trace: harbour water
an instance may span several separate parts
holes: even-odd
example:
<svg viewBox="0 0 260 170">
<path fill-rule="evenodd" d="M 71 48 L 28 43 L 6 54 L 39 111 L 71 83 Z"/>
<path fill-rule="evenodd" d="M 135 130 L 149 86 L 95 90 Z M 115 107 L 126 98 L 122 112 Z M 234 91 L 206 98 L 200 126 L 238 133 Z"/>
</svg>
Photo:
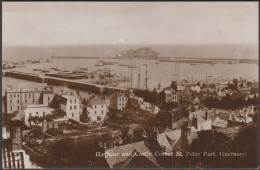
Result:
<svg viewBox="0 0 260 170">
<path fill-rule="evenodd" d="M 173 62 L 160 62 L 157 65 L 155 60 L 116 60 L 114 59 L 112 60 L 118 62 L 118 64 L 108 65 L 102 66 L 102 68 L 109 68 L 113 74 L 125 76 L 132 78 L 132 82 L 125 82 L 118 85 L 120 87 L 131 87 L 131 83 L 133 88 L 138 88 L 138 83 L 139 65 L 140 67 L 140 88 L 145 89 L 146 67 L 147 63 L 147 75 L 148 81 L 147 85 L 150 90 L 157 88 L 160 82 L 162 88 L 170 85 L 171 81 L 176 80 L 180 81 L 184 79 L 192 81 L 205 81 L 207 76 L 213 79 L 219 79 L 217 80 L 227 79 L 231 80 L 234 78 L 239 78 L 241 77 L 253 80 L 258 81 L 258 65 L 250 63 L 223 64 L 221 63 L 212 65 L 210 64 L 201 64 L 179 63 L 177 64 Z M 93 65 L 97 64 L 97 59 L 88 59 L 80 58 L 82 59 L 66 58 L 55 58 L 52 62 L 40 63 L 29 64 L 25 67 L 19 68 L 15 68 L 14 70 L 32 73 L 34 68 L 50 70 L 50 68 L 56 67 L 62 70 L 66 70 L 71 71 L 78 69 L 81 67 L 87 68 L 91 71 L 96 71 L 101 68 Z M 2 93 L 8 84 L 30 82 L 30 81 L 18 79 L 7 77 L 2 77 Z M 135 68 L 129 68 L 126 66 L 119 66 L 119 63 L 121 63 L 138 66 Z M 179 74 L 175 74 L 176 70 L 178 70 Z M 175 68 L 178 66 L 179 70 Z M 102 59 L 105 61 L 108 59 Z"/>
</svg>

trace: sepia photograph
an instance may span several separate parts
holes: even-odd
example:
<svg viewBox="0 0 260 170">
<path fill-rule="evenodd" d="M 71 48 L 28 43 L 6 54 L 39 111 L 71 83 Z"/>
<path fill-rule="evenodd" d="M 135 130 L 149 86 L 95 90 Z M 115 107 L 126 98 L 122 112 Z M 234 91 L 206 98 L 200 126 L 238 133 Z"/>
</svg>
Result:
<svg viewBox="0 0 260 170">
<path fill-rule="evenodd" d="M 101 169 L 147 168 L 151 169 L 172 168 L 190 168 L 194 169 L 211 168 L 259 168 L 258 123 L 259 97 L 259 1 L 224 1 L 220 2 L 170 1 L 165 2 L 153 1 L 116 1 L 112 2 L 64 1 L 37 1 L 11 2 L 3 1 L 2 6 L 2 169 L 84 168 Z"/>
</svg>

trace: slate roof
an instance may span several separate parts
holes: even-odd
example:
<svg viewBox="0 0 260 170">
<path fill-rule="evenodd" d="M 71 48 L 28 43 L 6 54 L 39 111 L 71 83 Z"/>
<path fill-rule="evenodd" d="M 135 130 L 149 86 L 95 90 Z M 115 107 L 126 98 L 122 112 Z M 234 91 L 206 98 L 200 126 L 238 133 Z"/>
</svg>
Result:
<svg viewBox="0 0 260 170">
<path fill-rule="evenodd" d="M 174 130 L 166 132 L 159 134 L 158 133 L 157 139 L 158 143 L 162 146 L 165 146 L 166 148 L 166 152 L 172 152 L 172 148 L 177 142 L 181 136 L 181 129 L 178 129 Z"/>
<path fill-rule="evenodd" d="M 124 163 L 119 164 L 119 166 L 117 165 L 115 165 L 115 168 L 119 167 L 120 168 L 160 168 L 162 167 L 155 162 L 153 162 L 146 157 L 144 156 L 140 156 L 140 153 L 141 152 L 139 152 L 135 150 L 134 150 Z M 138 154 L 139 156 L 137 156 Z"/>
<path fill-rule="evenodd" d="M 215 117 L 217 118 L 212 122 L 212 126 L 223 128 L 226 128 L 228 123 L 228 121 L 218 118 L 220 117 Z"/>
<path fill-rule="evenodd" d="M 242 127 L 243 126 L 231 126 L 233 127 L 222 128 L 216 129 L 216 131 L 221 132 L 225 134 L 229 137 L 233 139 Z"/>
<path fill-rule="evenodd" d="M 94 99 L 91 100 L 88 104 L 88 106 L 92 108 L 93 105 L 101 105 L 106 104 L 105 100 L 99 99 L 94 98 Z"/>
<path fill-rule="evenodd" d="M 144 141 L 140 141 L 140 142 L 133 143 L 125 145 L 112 148 L 106 150 L 105 153 L 119 153 L 119 155 L 121 155 L 123 153 L 132 153 L 134 151 L 141 152 L 139 153 L 147 152 L 151 153 L 152 156 L 147 156 L 146 158 L 150 161 L 156 164 L 157 164 L 157 161 L 155 157 L 152 153 L 150 149 L 146 146 Z M 129 157 L 126 156 L 105 156 L 105 158 L 107 162 L 111 169 L 112 167 L 113 169 L 114 165 L 115 165 L 126 161 Z"/>
</svg>

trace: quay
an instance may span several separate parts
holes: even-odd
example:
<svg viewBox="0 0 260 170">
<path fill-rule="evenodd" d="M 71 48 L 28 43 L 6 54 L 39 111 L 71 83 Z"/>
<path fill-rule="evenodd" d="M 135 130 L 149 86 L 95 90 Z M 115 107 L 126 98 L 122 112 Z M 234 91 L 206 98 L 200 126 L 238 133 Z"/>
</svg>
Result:
<svg viewBox="0 0 260 170">
<path fill-rule="evenodd" d="M 128 90 L 125 88 L 116 87 L 107 85 L 101 85 L 85 82 L 81 82 L 77 80 L 73 80 L 62 78 L 46 76 L 41 76 L 37 74 L 21 72 L 17 71 L 7 71 L 2 73 L 4 75 L 2 76 L 7 76 L 20 79 L 28 80 L 40 83 L 46 83 L 49 85 L 60 85 L 65 86 L 70 88 L 81 89 L 79 90 L 89 91 L 98 94 L 102 94 L 106 92 L 106 93 L 110 91 L 116 91 L 123 92 Z"/>
</svg>

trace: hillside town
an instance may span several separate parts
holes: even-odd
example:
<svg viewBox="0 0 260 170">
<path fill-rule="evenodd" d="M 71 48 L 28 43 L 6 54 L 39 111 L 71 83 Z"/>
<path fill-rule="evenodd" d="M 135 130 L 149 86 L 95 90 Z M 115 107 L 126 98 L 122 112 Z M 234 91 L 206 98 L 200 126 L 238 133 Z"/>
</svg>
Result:
<svg viewBox="0 0 260 170">
<path fill-rule="evenodd" d="M 110 89 L 101 93 L 89 91 L 83 92 L 79 89 L 64 87 L 58 90 L 44 82 L 40 85 L 26 84 L 14 84 L 5 89 L 2 105 L 3 121 L 2 125 L 3 155 L 2 164 L 4 168 L 30 168 L 34 167 L 53 168 L 80 168 L 84 167 L 95 168 L 169 168 L 186 167 L 190 168 L 221 167 L 254 167 L 257 163 L 255 146 L 257 146 L 257 136 L 256 132 L 258 112 L 258 82 L 244 78 L 236 79 L 231 80 L 221 80 L 217 82 L 203 81 L 194 83 L 187 80 L 179 81 L 173 81 L 166 89 L 159 86 L 152 91 L 132 88 L 125 90 Z M 241 156 L 229 156 L 234 154 Z"/>
</svg>

